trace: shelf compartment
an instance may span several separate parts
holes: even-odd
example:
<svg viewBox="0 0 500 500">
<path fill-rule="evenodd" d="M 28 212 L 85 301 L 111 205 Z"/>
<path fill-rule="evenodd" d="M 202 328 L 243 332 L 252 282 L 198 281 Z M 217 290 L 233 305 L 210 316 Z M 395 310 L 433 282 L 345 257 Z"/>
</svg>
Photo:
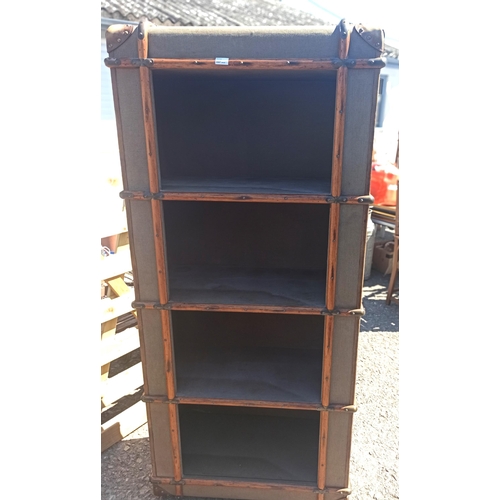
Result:
<svg viewBox="0 0 500 500">
<path fill-rule="evenodd" d="M 176 366 L 177 394 L 179 398 L 192 398 L 266 401 L 298 403 L 320 403 L 324 318 L 320 316 L 299 316 L 267 314 L 172 311 L 172 321 Z"/>
<path fill-rule="evenodd" d="M 316 484 L 318 465 L 319 411 L 283 410 L 196 405 L 179 405 L 180 432 L 183 452 L 182 457 L 184 477 L 203 477 L 282 481 L 297 483 Z"/>
<path fill-rule="evenodd" d="M 257 305 L 323 308 L 325 304 L 326 266 L 329 211 L 329 205 L 253 203 L 164 201 L 164 218 L 166 239 L 170 299 L 172 303 Z"/>
<path fill-rule="evenodd" d="M 329 193 L 331 180 L 335 97 L 335 73 L 304 72 L 293 77 L 287 72 L 232 74 L 223 75 L 208 71 L 198 73 L 195 80 L 189 72 L 156 70 L 152 73 L 155 99 L 156 129 L 162 189 L 190 189 L 186 177 L 192 185 L 204 185 L 211 190 L 240 190 L 242 185 L 248 185 L 250 191 L 264 193 L 277 189 L 289 189 L 292 194 L 305 187 L 317 194 Z"/>
</svg>

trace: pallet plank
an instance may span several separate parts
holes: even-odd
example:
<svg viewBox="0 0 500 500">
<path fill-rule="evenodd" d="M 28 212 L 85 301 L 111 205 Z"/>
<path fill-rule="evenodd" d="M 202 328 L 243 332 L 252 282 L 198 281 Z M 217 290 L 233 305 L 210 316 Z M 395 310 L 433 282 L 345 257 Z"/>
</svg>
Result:
<svg viewBox="0 0 500 500">
<path fill-rule="evenodd" d="M 133 309 L 131 304 L 135 299 L 135 294 L 133 290 L 130 290 L 129 292 L 119 297 L 112 299 L 111 298 L 101 299 L 101 322 L 105 322 L 118 317 L 129 312 Z"/>
<path fill-rule="evenodd" d="M 102 384 L 101 395 L 102 401 L 105 407 L 108 406 L 122 397 L 133 392 L 143 384 L 143 378 L 142 363 L 139 362 L 126 370 L 108 379 L 106 382 Z"/>
<path fill-rule="evenodd" d="M 130 252 L 122 251 L 104 258 L 101 261 L 101 268 L 100 272 L 101 276 L 101 280 L 106 280 L 113 277 L 118 276 L 131 271 L 132 268 Z"/>
<path fill-rule="evenodd" d="M 102 341 L 101 342 L 101 366 L 102 366 L 138 348 L 139 348 L 139 334 L 136 327 L 133 327 Z"/>
<path fill-rule="evenodd" d="M 109 448 L 114 444 L 120 441 L 147 421 L 146 406 L 144 402 L 140 401 L 135 404 L 101 426 L 101 452 L 102 452 Z"/>
</svg>

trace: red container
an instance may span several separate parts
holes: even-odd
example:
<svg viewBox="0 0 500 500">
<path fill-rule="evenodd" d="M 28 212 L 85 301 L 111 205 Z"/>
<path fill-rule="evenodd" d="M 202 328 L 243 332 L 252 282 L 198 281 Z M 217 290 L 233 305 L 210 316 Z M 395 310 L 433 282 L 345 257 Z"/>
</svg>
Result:
<svg viewBox="0 0 500 500">
<path fill-rule="evenodd" d="M 372 164 L 371 175 L 370 192 L 374 199 L 374 205 L 385 206 L 396 206 L 397 190 L 397 185 L 399 178 L 399 169 L 394 165 L 390 163 L 386 163 L 382 164 L 374 162 Z"/>
</svg>

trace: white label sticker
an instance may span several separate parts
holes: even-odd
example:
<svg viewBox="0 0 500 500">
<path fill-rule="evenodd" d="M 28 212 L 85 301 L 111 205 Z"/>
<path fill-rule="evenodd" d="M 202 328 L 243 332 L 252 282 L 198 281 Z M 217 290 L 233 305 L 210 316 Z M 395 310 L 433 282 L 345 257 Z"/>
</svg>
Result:
<svg viewBox="0 0 500 500">
<path fill-rule="evenodd" d="M 215 64 L 218 65 L 228 65 L 229 59 L 229 58 L 218 57 L 216 58 L 215 59 Z"/>
</svg>

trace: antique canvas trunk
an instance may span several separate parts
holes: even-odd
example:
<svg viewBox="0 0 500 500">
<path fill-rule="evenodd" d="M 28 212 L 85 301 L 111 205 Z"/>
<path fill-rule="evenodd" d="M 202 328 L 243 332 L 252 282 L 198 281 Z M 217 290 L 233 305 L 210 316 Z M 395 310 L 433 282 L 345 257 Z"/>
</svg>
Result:
<svg viewBox="0 0 500 500">
<path fill-rule="evenodd" d="M 382 31 L 342 22 L 336 27 L 256 28 L 252 27 L 222 28 L 158 27 L 150 24 L 110 26 L 107 35 L 107 66 L 111 69 L 126 203 L 140 333 L 153 471 L 151 481 L 156 495 L 261 500 L 334 500 L 348 496 L 351 432 L 355 406 L 355 375 L 363 277 L 372 145 L 383 38 Z"/>
</svg>

